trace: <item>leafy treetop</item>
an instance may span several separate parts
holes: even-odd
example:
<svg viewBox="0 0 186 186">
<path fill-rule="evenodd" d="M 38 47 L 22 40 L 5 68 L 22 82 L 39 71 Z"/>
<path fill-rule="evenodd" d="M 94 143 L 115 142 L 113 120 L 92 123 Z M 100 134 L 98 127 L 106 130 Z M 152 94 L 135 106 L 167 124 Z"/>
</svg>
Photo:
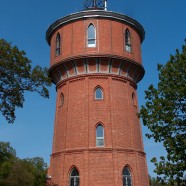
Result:
<svg viewBox="0 0 186 186">
<path fill-rule="evenodd" d="M 146 96 L 145 99 L 147 100 L 145 105 L 141 107 L 140 115 L 143 121 L 143 124 L 148 127 L 151 133 L 145 135 L 149 138 L 154 138 L 155 142 L 162 142 L 167 152 L 167 157 L 161 156 L 159 163 L 155 157 L 151 160 L 156 166 L 155 172 L 159 175 L 162 175 L 158 178 L 163 182 L 167 180 L 174 182 L 176 180 L 177 184 L 180 185 L 184 172 L 186 169 L 186 45 L 183 45 L 181 53 L 176 49 L 176 54 L 170 56 L 170 60 L 164 65 L 158 65 L 159 77 L 159 83 L 156 89 L 154 85 L 150 85 L 147 91 L 145 91 Z"/>
<path fill-rule="evenodd" d="M 42 97 L 47 98 L 49 97 L 49 92 L 47 87 L 51 85 L 51 82 L 48 76 L 47 68 L 43 68 L 39 66 L 35 66 L 32 70 L 31 62 L 26 56 L 26 52 L 18 50 L 17 46 L 11 46 L 11 43 L 9 43 L 3 39 L 0 39 L 0 110 L 2 114 L 6 119 L 9 123 L 13 123 L 16 117 L 15 112 L 16 108 L 22 108 L 24 100 L 24 92 L 26 91 L 39 93 Z"/>
<path fill-rule="evenodd" d="M 23 186 L 23 185 L 30 186 L 45 186 L 46 182 L 45 178 L 47 170 L 47 166 L 43 159 L 44 158 L 39 157 L 20 159 L 16 156 L 16 150 L 12 148 L 8 142 L 0 142 L 0 185 L 3 186 L 16 186 L 20 185 Z"/>
</svg>

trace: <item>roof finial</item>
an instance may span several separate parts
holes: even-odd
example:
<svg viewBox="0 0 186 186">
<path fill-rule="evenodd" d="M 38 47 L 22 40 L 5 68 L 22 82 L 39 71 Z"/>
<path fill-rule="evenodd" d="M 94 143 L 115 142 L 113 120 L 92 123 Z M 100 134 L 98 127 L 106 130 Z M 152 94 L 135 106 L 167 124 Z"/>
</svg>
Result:
<svg viewBox="0 0 186 186">
<path fill-rule="evenodd" d="M 97 0 L 93 0 L 93 7 L 97 7 L 97 2 L 96 4 Z"/>
<path fill-rule="evenodd" d="M 106 12 L 107 10 L 107 0 L 104 0 L 104 8 Z"/>
<path fill-rule="evenodd" d="M 107 0 L 84 0 L 84 5 L 83 3 L 84 9 L 98 9 L 107 10 Z"/>
</svg>

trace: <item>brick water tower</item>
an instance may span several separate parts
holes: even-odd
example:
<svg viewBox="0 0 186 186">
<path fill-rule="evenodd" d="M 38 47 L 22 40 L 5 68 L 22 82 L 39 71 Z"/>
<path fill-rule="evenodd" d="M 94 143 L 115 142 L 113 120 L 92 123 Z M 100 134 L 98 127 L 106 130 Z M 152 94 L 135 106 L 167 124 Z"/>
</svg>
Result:
<svg viewBox="0 0 186 186">
<path fill-rule="evenodd" d="M 50 66 L 49 73 L 56 88 L 57 93 L 53 145 L 49 170 L 48 175 L 51 185 L 64 186 L 148 186 L 148 174 L 144 150 L 140 123 L 137 114 L 138 110 L 137 91 L 137 83 L 144 77 L 144 69 L 142 65 L 141 52 L 141 44 L 144 39 L 145 33 L 142 25 L 135 20 L 123 14 L 107 11 L 107 0 L 89 0 L 84 2 L 84 10 L 77 13 L 71 14 L 56 21 L 48 29 L 46 35 L 47 41 L 50 46 Z"/>
</svg>

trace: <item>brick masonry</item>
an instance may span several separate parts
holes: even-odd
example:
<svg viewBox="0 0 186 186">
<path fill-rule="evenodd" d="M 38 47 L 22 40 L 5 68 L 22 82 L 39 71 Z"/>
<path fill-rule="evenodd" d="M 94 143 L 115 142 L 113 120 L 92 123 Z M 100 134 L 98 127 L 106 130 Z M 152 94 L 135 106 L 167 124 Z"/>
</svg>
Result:
<svg viewBox="0 0 186 186">
<path fill-rule="evenodd" d="M 79 172 L 81 186 L 122 186 L 122 171 L 125 166 L 129 168 L 132 178 L 132 186 L 148 186 L 148 174 L 146 162 L 146 157 L 143 146 L 140 122 L 137 116 L 138 109 L 137 92 L 137 84 L 142 78 L 144 74 L 141 57 L 141 44 L 142 40 L 138 31 L 134 26 L 123 21 L 119 21 L 115 19 L 101 17 L 97 18 L 89 16 L 73 21 L 68 21 L 64 24 L 59 24 L 52 33 L 49 39 L 51 48 L 50 67 L 50 75 L 56 85 L 57 94 L 53 144 L 49 173 L 51 176 L 51 182 L 60 186 L 69 186 L 69 174 L 74 166 Z M 96 47 L 87 47 L 87 29 L 90 23 L 94 25 L 96 29 Z M 100 123 L 104 128 L 104 147 L 96 147 L 96 126 Z M 132 42 L 132 52 L 125 51 L 125 38 L 124 34 L 126 29 L 130 30 Z M 59 32 L 61 39 L 61 54 L 57 57 L 55 53 L 56 45 L 56 37 Z M 103 100 L 95 100 L 95 89 L 99 86 L 103 91 Z M 62 104 L 61 102 L 62 96 L 64 99 Z"/>
</svg>

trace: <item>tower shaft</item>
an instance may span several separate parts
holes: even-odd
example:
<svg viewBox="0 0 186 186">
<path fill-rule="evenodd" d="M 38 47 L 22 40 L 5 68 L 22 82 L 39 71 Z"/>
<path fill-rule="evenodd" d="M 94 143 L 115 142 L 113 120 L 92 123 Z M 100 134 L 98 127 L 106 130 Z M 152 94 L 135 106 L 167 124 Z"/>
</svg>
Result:
<svg viewBox="0 0 186 186">
<path fill-rule="evenodd" d="M 141 59 L 141 44 L 144 38 L 144 31 L 142 26 L 136 21 L 124 15 L 107 11 L 94 9 L 85 11 L 70 15 L 61 19 L 54 23 L 48 28 L 46 36 L 47 40 L 51 47 L 50 69 L 49 72 L 52 79 L 56 86 L 57 95 L 53 145 L 49 173 L 51 177 L 51 183 L 61 186 L 122 186 L 148 186 L 148 174 L 146 162 L 146 156 L 144 152 L 140 123 L 137 114 L 138 110 L 137 89 L 137 83 L 143 78 L 144 72 Z"/>
</svg>

